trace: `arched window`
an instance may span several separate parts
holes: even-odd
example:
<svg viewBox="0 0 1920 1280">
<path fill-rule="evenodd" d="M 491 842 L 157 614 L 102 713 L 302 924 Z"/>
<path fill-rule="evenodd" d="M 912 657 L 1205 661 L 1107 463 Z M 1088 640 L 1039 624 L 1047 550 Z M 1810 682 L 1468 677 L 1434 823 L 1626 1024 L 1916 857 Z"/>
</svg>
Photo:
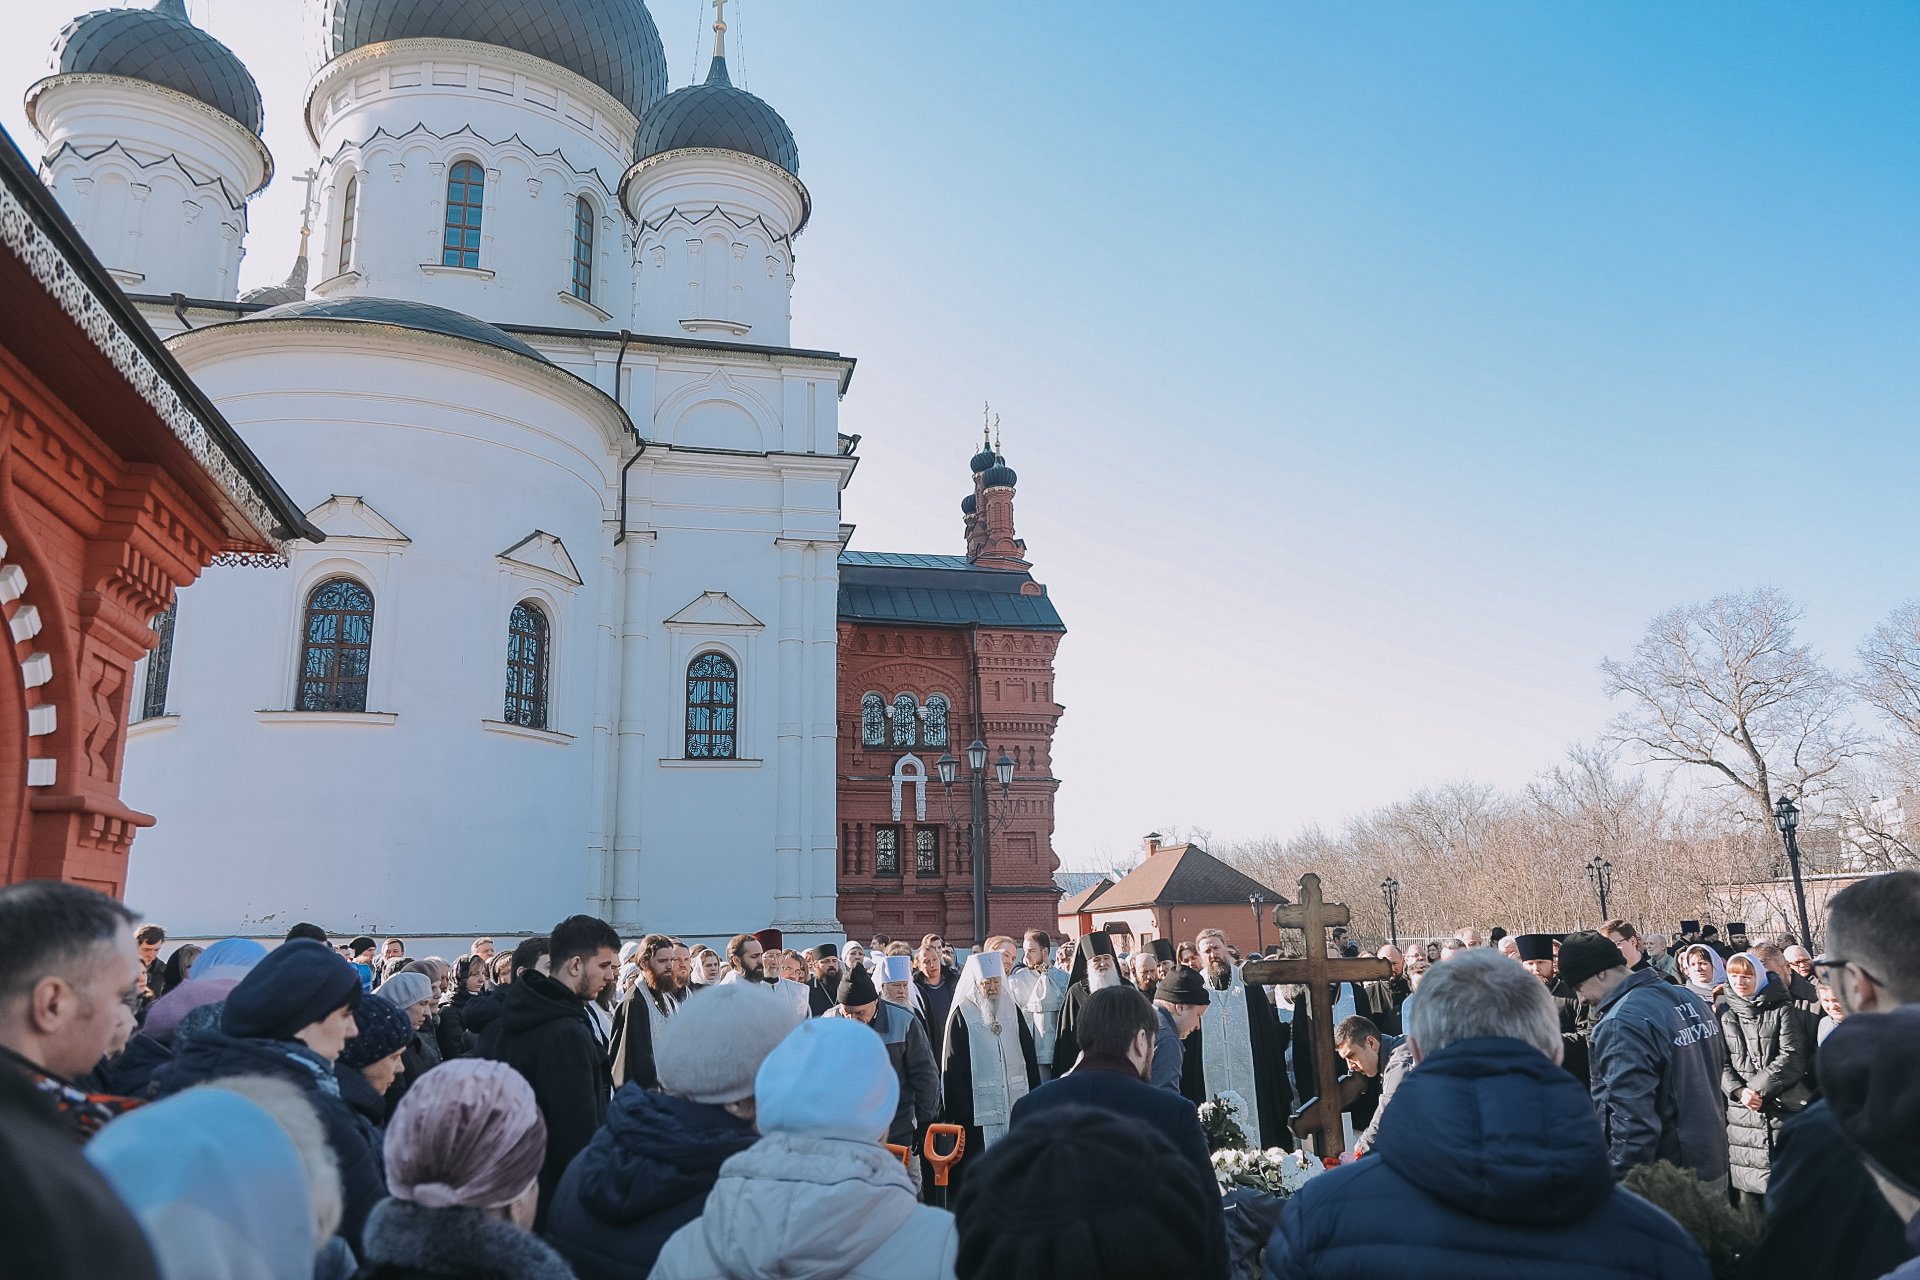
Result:
<svg viewBox="0 0 1920 1280">
<path fill-rule="evenodd" d="M 475 268 L 479 267 L 479 255 L 485 176 L 482 166 L 470 159 L 454 163 L 448 180 L 442 266 Z"/>
<path fill-rule="evenodd" d="M 576 198 L 573 241 L 572 276 L 572 292 L 577 299 L 590 302 L 592 293 L 591 280 L 593 261 L 595 211 L 590 202 L 583 196 Z"/>
<path fill-rule="evenodd" d="M 709 652 L 695 657 L 687 670 L 686 757 L 690 759 L 737 759 L 738 711 L 738 676 L 736 664 L 723 653 Z"/>
<path fill-rule="evenodd" d="M 307 600 L 297 711 L 366 711 L 374 601 L 371 592 L 358 581 L 339 577 L 317 585 Z"/>
<path fill-rule="evenodd" d="M 357 175 L 348 179 L 343 200 L 339 246 L 338 272 L 343 273 L 351 269 L 353 258 L 353 243 L 357 220 L 358 188 Z"/>
<path fill-rule="evenodd" d="M 539 729 L 548 729 L 548 678 L 550 626 L 544 611 L 531 601 L 514 605 L 510 615 L 508 638 L 504 720 L 508 723 Z"/>
<path fill-rule="evenodd" d="M 168 609 L 155 617 L 151 625 L 156 635 L 156 646 L 149 651 L 142 700 L 142 719 L 165 716 L 170 668 L 171 652 L 177 609 L 177 599 Z"/>
<path fill-rule="evenodd" d="M 950 706 L 948 698 L 940 693 L 929 696 L 925 705 L 922 744 L 927 747 L 947 747 L 949 743 L 949 732 L 948 725 Z"/>
<path fill-rule="evenodd" d="M 885 702 L 879 693 L 869 692 L 863 696 L 861 708 L 861 742 L 864 747 L 882 747 L 886 746 Z"/>
<path fill-rule="evenodd" d="M 893 726 L 892 741 L 895 746 L 913 747 L 917 739 L 918 702 L 912 694 L 902 693 L 895 696 L 893 703 Z"/>
<path fill-rule="evenodd" d="M 931 827 L 921 827 L 916 830 L 916 875 L 923 877 L 936 877 L 941 874 L 940 864 L 939 829 Z"/>
</svg>

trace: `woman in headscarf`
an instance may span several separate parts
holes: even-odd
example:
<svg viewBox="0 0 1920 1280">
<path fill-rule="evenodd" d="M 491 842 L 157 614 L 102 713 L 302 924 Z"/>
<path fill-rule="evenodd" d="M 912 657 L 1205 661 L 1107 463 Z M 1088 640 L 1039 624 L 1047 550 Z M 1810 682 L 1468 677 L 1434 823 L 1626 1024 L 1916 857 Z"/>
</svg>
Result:
<svg viewBox="0 0 1920 1280">
<path fill-rule="evenodd" d="M 1727 991 L 1719 1017 L 1726 1051 L 1722 1085 L 1727 1101 L 1730 1180 L 1736 1199 L 1762 1205 L 1768 1185 L 1771 1162 L 1787 1117 L 1812 1100 L 1804 1082 L 1815 1053 L 1785 985 L 1773 977 L 1758 956 L 1745 951 L 1726 961 Z"/>
<path fill-rule="evenodd" d="M 408 969 L 394 975 L 379 987 L 376 993 L 388 999 L 408 1016 L 414 1030 L 402 1055 L 401 1073 L 387 1094 L 389 1118 L 407 1091 L 430 1070 L 441 1063 L 438 1042 L 429 1026 L 436 997 L 431 979 L 426 972 Z"/>
<path fill-rule="evenodd" d="M 318 1234 L 308 1166 L 282 1123 L 260 1103 L 223 1088 L 199 1088 L 131 1112 L 104 1128 L 85 1151 L 140 1222 L 165 1280 L 311 1280 L 316 1271 L 316 1256 L 328 1237 Z"/>
<path fill-rule="evenodd" d="M 539 1173 L 546 1154 L 546 1129 L 530 1086 L 514 1069 L 493 1061 L 465 1059 L 448 1063 L 420 1081 L 397 1108 L 386 1135 L 385 1156 L 391 1198 L 377 1207 L 366 1228 L 362 1280 L 574 1280 L 572 1271 L 556 1252 L 529 1232 L 537 1202 Z"/>
<path fill-rule="evenodd" d="M 470 953 L 461 957 L 454 965 L 452 991 L 442 1004 L 438 1016 L 437 1040 L 442 1060 L 449 1060 L 469 1055 L 477 1044 L 478 1034 L 467 1029 L 465 1018 L 467 1007 L 476 995 L 485 990 L 488 980 L 488 960 Z"/>
<path fill-rule="evenodd" d="M 175 989 L 188 981 L 196 960 L 205 950 L 197 944 L 186 943 L 175 949 L 168 958 L 163 968 L 159 996 Z"/>
<path fill-rule="evenodd" d="M 150 1005 L 144 1023 L 122 1052 L 95 1073 L 99 1091 L 133 1097 L 148 1097 L 152 1091 L 154 1075 L 172 1058 L 180 1038 L 207 1025 L 217 1025 L 221 1005 L 236 985 L 267 953 L 260 944 L 244 939 L 228 939 L 214 943 L 183 964 L 183 980 Z"/>
<path fill-rule="evenodd" d="M 1720 957 L 1712 948 L 1702 944 L 1695 944 L 1682 950 L 1679 956 L 1678 965 L 1686 988 L 1717 1008 L 1721 1007 L 1728 974 Z"/>
</svg>

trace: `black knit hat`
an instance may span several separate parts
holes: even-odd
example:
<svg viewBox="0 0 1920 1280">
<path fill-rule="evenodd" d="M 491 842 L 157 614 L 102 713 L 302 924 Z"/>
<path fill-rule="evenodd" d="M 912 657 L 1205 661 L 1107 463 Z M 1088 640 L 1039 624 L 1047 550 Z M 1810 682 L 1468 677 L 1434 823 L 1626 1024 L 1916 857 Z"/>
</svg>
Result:
<svg viewBox="0 0 1920 1280">
<path fill-rule="evenodd" d="M 1592 931 L 1581 931 L 1569 935 L 1562 941 L 1558 967 L 1560 979 L 1569 989 L 1576 989 L 1590 978 L 1615 968 L 1625 968 L 1628 963 L 1617 945 L 1603 934 Z"/>
<path fill-rule="evenodd" d="M 1154 997 L 1158 1001 L 1176 1005 L 1205 1006 L 1210 1002 L 1207 986 L 1198 972 L 1187 966 L 1175 966 L 1172 973 L 1159 981 Z"/>
<path fill-rule="evenodd" d="M 1920 1195 L 1920 1073 L 1914 1069 L 1920 1058 L 1920 1005 L 1903 1005 L 1883 1014 L 1856 1014 L 1843 1020 L 1819 1049 L 1820 1082 L 1833 1115 L 1843 1133 L 1881 1173 L 1915 1195 Z"/>
<path fill-rule="evenodd" d="M 1161 963 L 1168 963 L 1174 961 L 1178 955 L 1172 941 L 1157 938 L 1152 941 L 1151 948 L 1154 958 Z"/>
<path fill-rule="evenodd" d="M 837 987 L 836 998 L 841 1005 L 855 1007 L 875 1002 L 879 997 L 871 978 L 863 965 L 850 965 L 843 973 Z"/>
<path fill-rule="evenodd" d="M 354 1068 L 364 1068 L 405 1048 L 413 1036 L 412 1024 L 407 1014 L 392 1001 L 377 993 L 363 998 L 354 1012 L 357 1030 L 355 1036 L 347 1042 L 337 1061 L 342 1065 Z"/>
<path fill-rule="evenodd" d="M 1554 960 L 1554 938 L 1548 934 L 1526 934 L 1515 937 L 1518 959 L 1524 961 Z"/>
<path fill-rule="evenodd" d="M 291 1040 L 299 1030 L 323 1019 L 342 1008 L 356 1008 L 362 996 L 358 973 L 348 961 L 322 943 L 298 938 L 274 949 L 247 974 L 226 998 L 222 1019 L 222 1032 L 236 1038 Z"/>
<path fill-rule="evenodd" d="M 980 1161 L 965 1181 L 956 1206 L 958 1241 L 955 1274 L 958 1280 L 1008 1280 L 1012 1277 L 1099 1277 L 1103 1280 L 1195 1280 L 1209 1272 L 1209 1218 L 1218 1213 L 1219 1191 L 1158 1132 L 1106 1111 L 1065 1108 L 1035 1113 L 985 1152 L 965 1158 Z M 1088 1170 L 1152 1169 L 1152 1178 L 1089 1179 Z"/>
</svg>

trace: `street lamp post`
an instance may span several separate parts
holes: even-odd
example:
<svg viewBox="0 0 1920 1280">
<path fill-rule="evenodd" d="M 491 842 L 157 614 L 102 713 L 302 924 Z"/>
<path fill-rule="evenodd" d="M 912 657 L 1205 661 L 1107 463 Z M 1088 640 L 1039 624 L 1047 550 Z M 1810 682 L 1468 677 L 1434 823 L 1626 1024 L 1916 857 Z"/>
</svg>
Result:
<svg viewBox="0 0 1920 1280">
<path fill-rule="evenodd" d="M 1611 877 L 1612 869 L 1611 862 L 1596 854 L 1586 865 L 1587 876 L 1598 897 L 1602 921 L 1609 919 L 1608 898 L 1611 886 Z"/>
<path fill-rule="evenodd" d="M 1266 900 L 1262 894 L 1256 893 L 1249 895 L 1249 900 L 1256 925 L 1256 951 L 1264 955 L 1263 926 L 1263 914 L 1261 909 Z"/>
<path fill-rule="evenodd" d="M 1397 880 L 1390 876 L 1383 880 L 1380 887 L 1384 898 L 1388 916 L 1390 943 L 1398 948 L 1396 908 L 1398 892 L 1401 886 Z"/>
<path fill-rule="evenodd" d="M 1800 932 L 1799 944 L 1811 950 L 1813 946 L 1802 876 L 1801 861 L 1796 834 L 1799 810 L 1786 795 L 1781 795 L 1773 808 L 1777 824 L 1785 843 L 1795 896 Z"/>
<path fill-rule="evenodd" d="M 972 870 L 974 944 L 982 945 L 988 935 L 988 896 L 990 843 L 988 823 L 987 762 L 988 748 L 982 740 L 974 739 L 966 749 L 971 807 L 970 846 Z M 1011 818 L 1010 789 L 1016 766 L 1014 760 L 1003 750 L 993 765 L 993 775 L 999 786 L 1001 813 L 994 818 L 994 829 L 1004 827 Z M 949 751 L 936 762 L 936 771 L 946 793 L 950 824 L 953 820 L 952 788 L 957 778 L 958 762 Z"/>
</svg>

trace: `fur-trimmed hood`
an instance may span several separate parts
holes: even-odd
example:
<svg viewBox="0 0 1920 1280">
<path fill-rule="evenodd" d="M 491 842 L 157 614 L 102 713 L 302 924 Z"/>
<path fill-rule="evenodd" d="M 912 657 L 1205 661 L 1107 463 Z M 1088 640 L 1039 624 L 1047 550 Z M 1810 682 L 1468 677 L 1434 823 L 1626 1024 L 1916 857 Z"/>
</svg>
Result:
<svg viewBox="0 0 1920 1280">
<path fill-rule="evenodd" d="M 428 1209 L 403 1200 L 387 1199 L 370 1216 L 365 1233 L 363 1274 L 381 1280 L 417 1277 L 446 1278 L 450 1280 L 576 1280 L 568 1264 L 544 1242 L 500 1218 L 475 1209 Z"/>
</svg>

